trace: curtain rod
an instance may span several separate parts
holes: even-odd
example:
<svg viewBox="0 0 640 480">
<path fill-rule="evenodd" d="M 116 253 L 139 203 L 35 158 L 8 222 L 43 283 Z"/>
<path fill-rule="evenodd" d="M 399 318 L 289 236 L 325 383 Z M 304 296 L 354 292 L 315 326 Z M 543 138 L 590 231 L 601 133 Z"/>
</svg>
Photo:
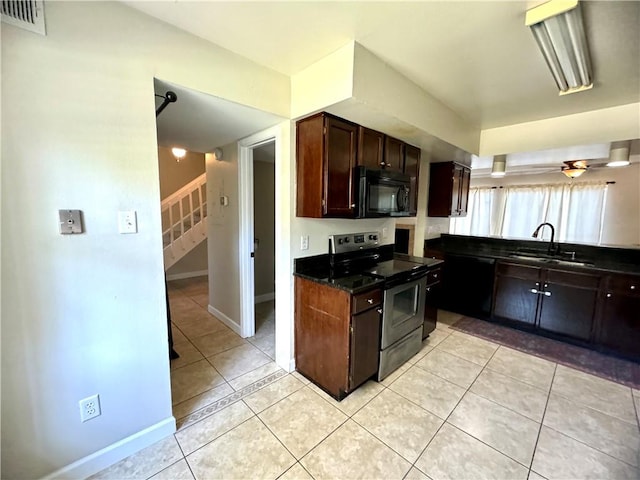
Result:
<svg viewBox="0 0 640 480">
<path fill-rule="evenodd" d="M 592 184 L 598 184 L 601 182 L 577 182 L 575 183 L 563 183 L 541 184 L 530 184 L 510 185 L 505 186 L 507 187 L 535 187 L 546 186 L 569 185 Z M 501 189 L 506 187 L 504 186 L 471 186 L 471 188 L 480 188 Z M 616 184 L 616 181 L 606 181 L 605 184 L 610 185 Z"/>
</svg>

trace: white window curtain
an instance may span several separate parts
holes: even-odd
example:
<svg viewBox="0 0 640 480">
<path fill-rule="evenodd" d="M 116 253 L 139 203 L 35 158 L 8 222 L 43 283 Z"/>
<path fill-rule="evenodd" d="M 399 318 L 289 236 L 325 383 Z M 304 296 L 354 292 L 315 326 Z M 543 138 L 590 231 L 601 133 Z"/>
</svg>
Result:
<svg viewBox="0 0 640 480">
<path fill-rule="evenodd" d="M 547 222 L 552 223 L 556 229 L 556 240 L 562 242 L 600 243 L 602 234 L 603 217 L 606 199 L 607 183 L 580 182 L 568 184 L 528 185 L 510 186 L 501 188 L 485 187 L 472 187 L 469 194 L 468 213 L 466 217 L 452 219 L 450 231 L 455 234 L 481 236 L 500 236 L 510 238 L 530 238 L 533 231 L 540 223 Z"/>
</svg>

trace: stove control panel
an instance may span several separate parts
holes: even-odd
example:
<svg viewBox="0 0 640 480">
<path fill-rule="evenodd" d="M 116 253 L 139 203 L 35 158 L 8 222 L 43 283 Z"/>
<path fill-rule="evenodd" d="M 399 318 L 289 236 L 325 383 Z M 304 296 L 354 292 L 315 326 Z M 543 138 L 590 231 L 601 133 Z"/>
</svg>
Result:
<svg viewBox="0 0 640 480">
<path fill-rule="evenodd" d="M 329 253 L 334 254 L 367 249 L 376 247 L 379 243 L 379 232 L 365 232 L 363 233 L 331 235 L 329 238 Z"/>
</svg>

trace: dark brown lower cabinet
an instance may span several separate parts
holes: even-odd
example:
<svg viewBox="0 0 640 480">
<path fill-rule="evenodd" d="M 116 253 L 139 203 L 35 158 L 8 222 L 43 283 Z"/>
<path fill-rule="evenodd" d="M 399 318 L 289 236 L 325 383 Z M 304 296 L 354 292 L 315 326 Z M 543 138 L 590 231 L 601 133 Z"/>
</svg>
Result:
<svg viewBox="0 0 640 480">
<path fill-rule="evenodd" d="M 495 289 L 493 305 L 493 316 L 515 322 L 532 326 L 536 323 L 539 285 L 540 286 L 541 268 L 505 262 L 499 262 L 496 268 Z"/>
<path fill-rule="evenodd" d="M 425 306 L 422 339 L 426 339 L 432 331 L 436 328 L 437 322 L 438 300 L 440 293 L 442 270 L 439 266 L 430 270 L 427 275 L 427 280 L 425 300 Z"/>
<path fill-rule="evenodd" d="M 377 289 L 353 295 L 348 292 L 299 277 L 295 277 L 295 348 L 296 370 L 336 398 L 341 399 L 378 372 L 378 366 L 382 291 Z"/>
<path fill-rule="evenodd" d="M 381 316 L 377 307 L 351 317 L 350 345 L 350 369 L 349 384 L 352 389 L 364 383 L 371 377 L 377 373 L 378 368 L 379 346 Z"/>
<path fill-rule="evenodd" d="M 613 275 L 607 277 L 602 293 L 597 342 L 605 348 L 625 355 L 640 359 L 640 277 L 629 275 Z"/>
<path fill-rule="evenodd" d="M 591 341 L 600 280 L 600 275 L 561 270 L 507 262 L 499 262 L 496 270 L 495 293 L 493 316 L 526 325 L 538 330 L 586 342 Z"/>
<path fill-rule="evenodd" d="M 553 270 L 544 270 L 544 281 L 540 295 L 539 329 L 585 341 L 589 341 L 591 337 L 593 321 L 596 311 L 596 305 L 600 276 L 582 273 Z"/>
</svg>

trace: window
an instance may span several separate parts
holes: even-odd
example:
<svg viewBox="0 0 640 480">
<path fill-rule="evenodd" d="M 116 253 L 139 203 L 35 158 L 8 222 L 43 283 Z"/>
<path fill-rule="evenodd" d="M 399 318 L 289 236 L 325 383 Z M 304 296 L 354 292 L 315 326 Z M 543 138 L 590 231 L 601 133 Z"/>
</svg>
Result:
<svg viewBox="0 0 640 480">
<path fill-rule="evenodd" d="M 530 238 L 533 231 L 540 223 L 547 222 L 552 223 L 556 228 L 556 239 L 561 242 L 600 243 L 602 233 L 603 217 L 607 188 L 606 183 L 594 183 L 583 182 L 568 184 L 527 185 L 500 187 L 470 187 L 467 217 L 452 219 L 450 231 L 455 234 L 482 236 L 500 236 L 510 238 Z"/>
</svg>

